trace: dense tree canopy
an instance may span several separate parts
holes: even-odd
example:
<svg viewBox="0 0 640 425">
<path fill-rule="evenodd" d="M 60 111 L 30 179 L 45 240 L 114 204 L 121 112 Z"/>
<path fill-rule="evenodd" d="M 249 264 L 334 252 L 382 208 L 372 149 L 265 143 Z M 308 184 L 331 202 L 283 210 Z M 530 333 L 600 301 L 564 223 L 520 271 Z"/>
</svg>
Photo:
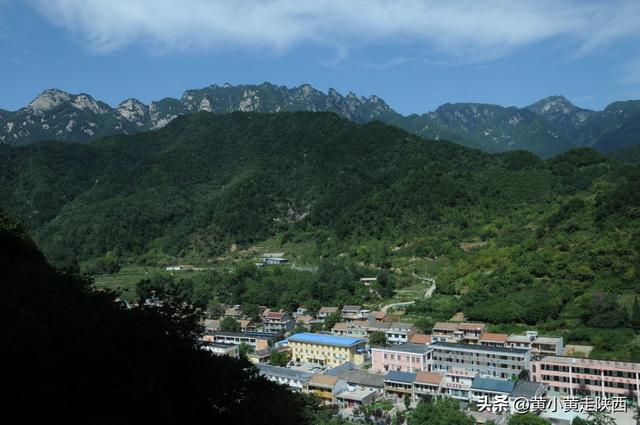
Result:
<svg viewBox="0 0 640 425">
<path fill-rule="evenodd" d="M 235 265 L 232 271 L 212 271 L 204 281 L 162 283 L 190 294 L 195 304 L 204 308 L 222 302 L 238 304 L 255 315 L 258 304 L 291 309 L 302 303 L 360 304 L 391 296 L 398 283 L 394 276 L 412 276 L 412 261 L 447 261 L 433 272 L 439 283 L 432 299 L 420 300 L 407 312 L 425 330 L 429 324 L 462 311 L 467 318 L 504 326 L 526 326 L 566 337 L 564 341 L 595 345 L 593 356 L 640 361 L 640 343 L 635 337 L 640 309 L 633 306 L 640 278 L 640 167 L 617 163 L 589 149 L 577 149 L 546 161 L 524 151 L 492 155 L 441 141 L 425 141 L 381 122 L 358 126 L 329 113 L 231 114 L 221 116 L 202 113 L 181 117 L 160 131 L 108 138 L 84 146 L 47 142 L 22 148 L 0 147 L 0 205 L 21 221 L 54 264 L 67 265 L 80 261 L 86 270 L 110 272 L 126 263 L 165 265 L 184 259 L 208 264 L 235 246 L 248 249 L 266 240 L 306 246 L 300 259 L 320 268 L 316 274 L 293 269 L 260 271 L 248 265 Z M 378 276 L 371 290 L 356 283 L 361 276 Z M 155 282 L 144 283 L 139 295 L 153 294 Z"/>
<path fill-rule="evenodd" d="M 132 424 L 137 423 L 282 423 L 289 424 L 312 423 L 321 412 L 302 398 L 262 378 L 246 363 L 227 357 L 217 357 L 197 348 L 194 336 L 198 329 L 199 316 L 179 299 L 161 293 L 162 307 L 141 307 L 128 310 L 115 301 L 111 293 L 94 291 L 73 270 L 59 271 L 48 265 L 33 243 L 21 235 L 18 228 L 0 215 L 0 336 L 7 366 L 2 383 L 11 390 L 3 397 L 2 406 L 5 417 L 20 418 L 20 422 Z"/>
<path fill-rule="evenodd" d="M 472 417 L 459 410 L 458 401 L 450 398 L 444 398 L 429 402 L 420 402 L 414 411 L 410 415 L 408 419 L 408 425 L 474 425 L 476 422 Z"/>
</svg>

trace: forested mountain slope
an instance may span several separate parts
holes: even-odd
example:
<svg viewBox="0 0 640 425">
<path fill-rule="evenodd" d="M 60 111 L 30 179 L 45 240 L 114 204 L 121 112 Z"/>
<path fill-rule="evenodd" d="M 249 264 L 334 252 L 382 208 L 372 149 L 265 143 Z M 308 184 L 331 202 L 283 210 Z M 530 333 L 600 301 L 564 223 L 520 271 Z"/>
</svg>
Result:
<svg viewBox="0 0 640 425">
<path fill-rule="evenodd" d="M 315 246 L 310 262 L 339 257 L 376 266 L 395 263 L 400 259 L 448 259 L 450 265 L 439 274 L 438 292 L 430 301 L 416 304 L 414 312 L 429 320 L 444 319 L 461 310 L 470 318 L 495 323 L 524 323 L 552 331 L 572 329 L 584 333 L 570 339 L 590 342 L 593 337 L 613 343 L 599 353 L 636 359 L 640 352 L 633 328 L 640 327 L 640 308 L 635 309 L 640 259 L 640 173 L 638 167 L 622 165 L 589 149 L 579 149 L 546 161 L 524 151 L 493 155 L 442 141 L 427 141 L 381 122 L 359 125 L 330 113 L 235 113 L 220 115 L 203 112 L 178 118 L 161 130 L 128 136 L 111 137 L 88 144 L 41 143 L 19 148 L 0 145 L 0 206 L 24 223 L 50 259 L 60 265 L 109 255 L 129 262 L 162 265 L 185 258 L 204 262 L 228 252 L 233 243 L 244 249 L 267 239 L 310 242 Z M 469 242 L 477 243 L 474 249 L 462 249 Z M 241 291 L 228 296 L 237 301 Z"/>
</svg>

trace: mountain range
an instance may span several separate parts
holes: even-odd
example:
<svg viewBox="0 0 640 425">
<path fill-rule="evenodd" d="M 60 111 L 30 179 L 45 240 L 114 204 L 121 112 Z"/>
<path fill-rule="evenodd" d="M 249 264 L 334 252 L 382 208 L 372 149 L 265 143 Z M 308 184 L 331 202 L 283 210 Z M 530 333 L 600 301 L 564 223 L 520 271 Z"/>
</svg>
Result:
<svg viewBox="0 0 640 425">
<path fill-rule="evenodd" d="M 382 122 L 358 124 L 328 112 L 227 113 L 198 112 L 177 117 L 161 129 L 103 138 L 90 143 L 45 142 L 16 147 L 0 143 L 0 209 L 23 224 L 53 265 L 79 265 L 85 270 L 103 273 L 107 263 L 161 266 L 172 264 L 203 264 L 225 270 L 198 286 L 195 280 L 184 280 L 201 302 L 215 300 L 232 304 L 271 305 L 288 308 L 311 299 L 323 303 L 336 299 L 356 301 L 355 280 L 330 273 L 311 281 L 298 274 L 275 274 L 258 281 L 237 262 L 238 280 L 224 269 L 228 256 L 244 252 L 249 261 L 256 246 L 274 246 L 299 264 L 322 265 L 325 261 L 393 269 L 399 277 L 433 272 L 438 280 L 437 290 L 430 299 L 415 303 L 412 315 L 443 321 L 461 310 L 468 319 L 498 324 L 524 323 L 564 337 L 571 343 L 594 345 L 594 357 L 640 361 L 640 350 L 629 320 L 640 280 L 640 167 L 623 164 L 588 148 L 575 149 L 545 161 L 526 150 L 493 154 L 441 140 L 427 140 Z"/>
<path fill-rule="evenodd" d="M 550 157 L 577 147 L 591 147 L 605 153 L 621 150 L 640 143 L 640 100 L 614 102 L 601 111 L 579 108 L 562 96 L 551 96 L 524 108 L 475 103 L 447 103 L 430 112 L 405 116 L 395 111 L 383 100 L 375 95 L 364 97 L 350 92 L 345 97 L 332 88 L 324 93 L 307 84 L 292 88 L 264 83 L 259 85 L 212 85 L 205 88 L 186 91 L 180 99 L 166 98 L 146 104 L 132 98 L 123 101 L 115 108 L 86 94 L 71 94 L 55 89 L 45 90 L 25 107 L 15 111 L 0 110 L 0 143 L 18 146 L 44 140 L 55 140 L 84 143 L 107 135 L 128 134 L 161 128 L 178 116 L 201 111 L 224 113 L 236 111 L 269 113 L 286 111 L 333 112 L 357 123 L 379 121 L 396 126 L 427 139 L 447 139 L 460 144 L 493 152 L 516 150 L 527 150 L 543 157 Z"/>
</svg>

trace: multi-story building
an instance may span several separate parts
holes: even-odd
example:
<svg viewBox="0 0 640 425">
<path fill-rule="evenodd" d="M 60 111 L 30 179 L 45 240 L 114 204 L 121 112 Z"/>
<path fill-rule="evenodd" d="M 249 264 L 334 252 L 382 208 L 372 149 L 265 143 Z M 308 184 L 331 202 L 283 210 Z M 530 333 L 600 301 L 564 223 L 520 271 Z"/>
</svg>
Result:
<svg viewBox="0 0 640 425">
<path fill-rule="evenodd" d="M 530 350 L 523 349 L 478 345 L 456 344 L 441 342 L 434 342 L 429 346 L 433 351 L 432 355 L 433 371 L 446 371 L 452 368 L 460 368 L 472 371 L 476 371 L 485 376 L 491 376 L 503 379 L 510 379 L 517 376 L 524 370 L 528 370 L 531 357 Z"/>
<path fill-rule="evenodd" d="M 306 391 L 307 389 L 307 385 L 313 375 L 312 373 L 288 368 L 275 366 L 264 364 L 256 364 L 260 375 L 265 377 L 270 380 L 279 384 L 288 386 L 292 390 L 297 392 Z"/>
<path fill-rule="evenodd" d="M 348 386 L 346 382 L 337 376 L 314 374 L 309 381 L 307 385 L 307 392 L 316 396 L 322 402 L 326 404 L 335 404 L 337 401 L 336 395 L 342 392 L 348 390 Z"/>
<path fill-rule="evenodd" d="M 348 322 L 356 320 L 364 320 L 368 318 L 368 316 L 371 312 L 371 310 L 365 309 L 358 305 L 346 305 L 342 307 L 341 313 L 342 317 L 345 322 Z"/>
<path fill-rule="evenodd" d="M 443 373 L 429 372 L 417 372 L 416 377 L 413 383 L 413 395 L 414 399 L 423 398 L 427 396 L 436 396 L 441 393 L 441 386 L 445 376 Z"/>
<path fill-rule="evenodd" d="M 413 396 L 413 383 L 416 377 L 416 373 L 396 371 L 389 371 L 385 376 L 385 395 L 389 397 L 403 398 L 406 395 Z"/>
<path fill-rule="evenodd" d="M 294 329 L 295 324 L 295 320 L 287 313 L 283 311 L 272 311 L 268 309 L 262 314 L 263 331 L 269 333 L 279 334 L 283 334 L 288 332 Z"/>
<path fill-rule="evenodd" d="M 478 372 L 464 369 L 450 368 L 446 372 L 441 385 L 441 391 L 444 395 L 461 400 L 469 400 L 471 392 L 471 388 L 474 379 L 478 376 Z"/>
<path fill-rule="evenodd" d="M 324 306 L 319 309 L 317 316 L 317 319 L 320 320 L 324 321 L 329 315 L 335 314 L 339 312 L 339 307 Z"/>
<path fill-rule="evenodd" d="M 510 380 L 502 380 L 477 376 L 473 381 L 471 386 L 470 399 L 472 401 L 478 402 L 485 396 L 487 400 L 491 400 L 498 396 L 503 396 L 508 397 L 514 389 L 515 382 Z"/>
<path fill-rule="evenodd" d="M 256 350 L 261 350 L 269 348 L 269 339 L 268 334 L 256 333 L 225 332 L 219 331 L 221 332 L 212 332 L 211 334 L 203 336 L 203 341 L 222 344 L 234 345 L 238 345 L 242 343 L 248 344 Z"/>
<path fill-rule="evenodd" d="M 635 399 L 640 400 L 640 364 L 636 363 L 556 356 L 545 356 L 531 361 L 531 380 L 537 382 L 548 384 L 551 391 L 567 395 L 588 395 L 606 397 L 625 397 L 632 394 Z"/>
<path fill-rule="evenodd" d="M 432 330 L 432 340 L 435 342 L 439 341 L 442 342 L 457 342 L 461 339 L 457 336 L 459 335 L 457 331 L 459 322 L 436 322 Z"/>
<path fill-rule="evenodd" d="M 431 350 L 430 346 L 421 344 L 406 343 L 397 346 L 385 347 L 371 347 L 372 372 L 384 373 L 390 371 L 415 372 L 420 371 L 431 371 Z"/>
<path fill-rule="evenodd" d="M 366 338 L 368 335 L 367 328 L 363 326 L 358 326 L 359 321 L 357 322 L 340 322 L 335 324 L 331 331 L 333 334 L 341 336 L 346 336 L 358 338 Z"/>
<path fill-rule="evenodd" d="M 503 347 L 507 346 L 507 341 L 510 335 L 502 333 L 495 333 L 483 332 L 479 339 L 479 344 L 481 345 L 497 347 Z M 516 346 L 512 348 L 517 348 Z"/>
<path fill-rule="evenodd" d="M 375 391 L 362 388 L 354 388 L 352 389 L 348 389 L 337 394 L 336 399 L 338 406 L 343 409 L 356 409 L 375 401 L 379 394 Z"/>
<path fill-rule="evenodd" d="M 515 348 L 522 348 L 531 349 L 533 355 L 562 356 L 564 351 L 563 337 L 553 337 L 539 336 L 537 331 L 527 331 L 525 335 L 509 335 L 506 342 L 505 346 Z"/>
<path fill-rule="evenodd" d="M 211 352 L 212 354 L 221 356 L 224 355 L 237 358 L 239 354 L 237 346 L 218 343 L 212 342 L 206 342 L 202 347 L 202 349 Z"/>
<path fill-rule="evenodd" d="M 486 326 L 484 323 L 477 323 L 461 322 L 458 327 L 458 331 L 462 333 L 462 342 L 466 344 L 477 344 L 481 334 L 483 333 Z"/>
<path fill-rule="evenodd" d="M 368 358 L 368 354 L 366 348 L 367 343 L 366 339 L 346 337 L 331 335 L 308 333 L 298 333 L 288 338 L 288 344 L 291 350 L 291 358 L 299 361 L 321 365 L 336 366 L 348 362 L 352 362 L 355 364 L 363 364 Z"/>
<path fill-rule="evenodd" d="M 486 326 L 484 323 L 456 322 L 438 322 L 434 325 L 432 335 L 433 341 L 447 342 L 452 343 L 477 344 L 481 334 L 483 333 Z"/>
<path fill-rule="evenodd" d="M 394 322 L 384 331 L 386 337 L 389 344 L 401 344 L 409 342 L 409 340 L 412 334 L 415 333 L 416 328 L 412 324 L 406 323 L 402 323 Z"/>
<path fill-rule="evenodd" d="M 256 330 L 256 326 L 254 322 L 252 320 L 248 319 L 240 319 L 242 320 L 238 320 L 241 330 L 241 332 L 251 332 Z"/>
<path fill-rule="evenodd" d="M 373 322 L 362 320 L 356 320 L 358 321 L 336 323 L 332 329 L 332 333 L 337 335 L 364 338 L 369 336 L 372 332 L 385 332 L 391 325 L 390 323 L 380 322 Z"/>
</svg>

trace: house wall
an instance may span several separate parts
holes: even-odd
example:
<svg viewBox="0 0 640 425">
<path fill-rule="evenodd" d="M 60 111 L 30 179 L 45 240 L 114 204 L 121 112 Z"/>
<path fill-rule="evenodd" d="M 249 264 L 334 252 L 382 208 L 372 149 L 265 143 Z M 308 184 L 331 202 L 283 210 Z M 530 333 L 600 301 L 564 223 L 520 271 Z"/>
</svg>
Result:
<svg viewBox="0 0 640 425">
<path fill-rule="evenodd" d="M 531 369 L 531 380 L 548 384 L 551 390 L 567 394 L 572 391 L 575 396 L 579 390 L 586 390 L 593 396 L 602 396 L 604 391 L 605 397 L 626 396 L 631 391 L 640 391 L 640 364 L 634 363 L 581 359 L 577 359 L 574 365 L 569 366 L 565 362 L 543 357 L 539 360 L 532 362 Z"/>
<path fill-rule="evenodd" d="M 452 368 L 459 368 L 479 372 L 484 375 L 491 376 L 502 379 L 509 379 L 518 375 L 524 369 L 528 369 L 530 354 L 528 353 L 521 354 L 513 353 L 489 352 L 477 350 L 473 350 L 472 346 L 464 347 L 434 347 L 433 356 L 433 370 L 446 371 Z"/>
<path fill-rule="evenodd" d="M 289 345 L 291 349 L 292 359 L 299 359 L 304 362 L 317 363 L 321 362 L 326 365 L 333 366 L 338 366 L 347 362 L 352 362 L 356 364 L 362 364 L 364 361 L 364 356 L 357 354 L 356 351 L 357 347 L 365 347 L 365 342 L 357 346 L 347 347 L 341 347 L 322 344 L 315 344 L 300 342 L 290 341 Z"/>
<path fill-rule="evenodd" d="M 372 348 L 371 352 L 372 366 L 372 370 L 379 373 L 384 373 L 391 370 L 407 372 L 430 371 L 431 369 L 430 353 L 418 354 L 399 352 L 392 349 L 386 349 Z"/>
</svg>

